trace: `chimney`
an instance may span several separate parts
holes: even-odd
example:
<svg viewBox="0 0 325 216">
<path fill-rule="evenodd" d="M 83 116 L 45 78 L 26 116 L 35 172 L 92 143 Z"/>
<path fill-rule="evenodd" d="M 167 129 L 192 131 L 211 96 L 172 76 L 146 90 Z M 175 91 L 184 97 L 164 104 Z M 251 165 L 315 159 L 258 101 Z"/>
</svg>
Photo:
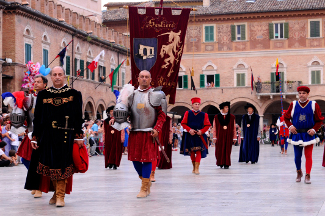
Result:
<svg viewBox="0 0 325 216">
<path fill-rule="evenodd" d="M 209 7 L 210 5 L 210 0 L 203 0 L 203 6 L 205 7 Z"/>
</svg>

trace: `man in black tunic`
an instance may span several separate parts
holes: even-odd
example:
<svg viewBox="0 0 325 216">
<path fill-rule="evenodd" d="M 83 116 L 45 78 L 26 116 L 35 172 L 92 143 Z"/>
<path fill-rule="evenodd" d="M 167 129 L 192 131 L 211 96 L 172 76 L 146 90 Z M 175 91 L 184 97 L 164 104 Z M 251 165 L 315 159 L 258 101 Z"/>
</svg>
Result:
<svg viewBox="0 0 325 216">
<path fill-rule="evenodd" d="M 40 153 L 37 171 L 42 177 L 40 188 L 43 192 L 48 192 L 51 181 L 55 192 L 52 198 L 50 199 L 49 204 L 56 204 L 57 207 L 62 207 L 65 205 L 64 198 L 66 193 L 70 193 L 72 189 L 72 176 L 74 173 L 74 167 L 72 153 L 74 141 L 82 148 L 83 143 L 82 138 L 83 133 L 82 130 L 82 96 L 80 92 L 70 88 L 63 83 L 66 78 L 64 68 L 57 66 L 51 69 L 51 78 L 53 86 L 38 93 L 33 123 L 34 127 L 32 145 L 34 149 L 39 148 Z"/>
</svg>

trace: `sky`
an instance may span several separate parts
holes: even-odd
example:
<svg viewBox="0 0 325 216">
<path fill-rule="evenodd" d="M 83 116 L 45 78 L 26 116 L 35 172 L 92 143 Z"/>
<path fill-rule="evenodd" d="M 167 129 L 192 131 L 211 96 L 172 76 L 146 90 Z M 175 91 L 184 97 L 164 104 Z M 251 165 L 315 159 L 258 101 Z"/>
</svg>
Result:
<svg viewBox="0 0 325 216">
<path fill-rule="evenodd" d="M 106 8 L 107 7 L 103 7 L 106 3 L 111 2 L 142 2 L 147 0 L 101 0 L 102 6 L 102 10 L 105 10 Z"/>
</svg>

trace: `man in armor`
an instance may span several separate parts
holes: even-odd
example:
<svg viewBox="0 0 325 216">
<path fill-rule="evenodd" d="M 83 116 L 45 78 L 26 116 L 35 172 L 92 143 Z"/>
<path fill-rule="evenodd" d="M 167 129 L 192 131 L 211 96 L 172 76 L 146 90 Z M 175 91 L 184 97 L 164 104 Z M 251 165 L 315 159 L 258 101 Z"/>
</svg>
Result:
<svg viewBox="0 0 325 216">
<path fill-rule="evenodd" d="M 119 127 L 117 123 L 121 123 L 126 122 L 127 114 L 129 111 L 131 123 L 131 128 L 128 146 L 128 159 L 133 162 L 134 167 L 142 181 L 140 192 L 137 196 L 139 198 L 147 197 L 150 193 L 150 176 L 152 168 L 152 162 L 157 160 L 158 152 L 158 146 L 156 140 L 158 137 L 158 133 L 161 132 L 163 125 L 166 119 L 167 103 L 166 104 L 165 94 L 161 91 L 159 87 L 155 89 L 150 86 L 151 80 L 151 73 L 145 70 L 140 72 L 138 78 L 139 86 L 136 90 L 131 86 L 129 93 L 125 93 L 124 88 L 121 92 L 121 94 L 117 104 L 114 110 L 114 119 L 111 120 L 111 124 L 116 121 L 113 127 L 117 128 Z M 125 128 L 125 124 L 120 129 L 120 130 Z"/>
</svg>

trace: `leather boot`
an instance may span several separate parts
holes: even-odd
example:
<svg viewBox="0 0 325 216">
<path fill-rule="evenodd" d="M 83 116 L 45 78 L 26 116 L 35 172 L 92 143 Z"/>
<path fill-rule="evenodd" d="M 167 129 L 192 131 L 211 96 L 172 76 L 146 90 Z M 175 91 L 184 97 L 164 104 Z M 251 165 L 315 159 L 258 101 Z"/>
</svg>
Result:
<svg viewBox="0 0 325 216">
<path fill-rule="evenodd" d="M 42 192 L 40 190 L 36 190 L 35 195 L 34 193 L 34 198 L 41 198 L 42 196 Z"/>
<path fill-rule="evenodd" d="M 199 175 L 200 174 L 199 171 L 199 167 L 200 163 L 199 162 L 195 162 L 195 173 L 194 171 L 195 175 Z"/>
<path fill-rule="evenodd" d="M 296 182 L 301 182 L 301 179 L 303 175 L 302 170 L 301 169 L 297 171 L 297 175 Z"/>
<path fill-rule="evenodd" d="M 304 183 L 307 184 L 311 184 L 310 178 L 310 174 L 306 174 L 305 177 Z"/>
<path fill-rule="evenodd" d="M 195 173 L 195 161 L 192 161 L 193 169 L 192 173 Z"/>
<path fill-rule="evenodd" d="M 65 197 L 66 183 L 66 179 L 61 179 L 63 180 L 57 180 L 56 187 L 56 207 L 64 207 L 65 205 L 64 199 Z"/>
<path fill-rule="evenodd" d="M 155 171 L 151 171 L 150 180 L 151 182 L 155 182 L 156 181 L 155 178 Z"/>
<path fill-rule="evenodd" d="M 148 178 L 143 178 L 142 181 L 142 186 L 141 186 L 139 194 L 138 193 L 137 198 L 144 198 L 148 196 L 148 189 L 150 186 L 149 187 L 150 179 Z"/>
<path fill-rule="evenodd" d="M 52 205 L 56 204 L 56 184 L 57 180 L 52 180 L 52 181 L 54 188 L 54 193 L 52 197 L 49 201 L 49 204 Z"/>
</svg>

